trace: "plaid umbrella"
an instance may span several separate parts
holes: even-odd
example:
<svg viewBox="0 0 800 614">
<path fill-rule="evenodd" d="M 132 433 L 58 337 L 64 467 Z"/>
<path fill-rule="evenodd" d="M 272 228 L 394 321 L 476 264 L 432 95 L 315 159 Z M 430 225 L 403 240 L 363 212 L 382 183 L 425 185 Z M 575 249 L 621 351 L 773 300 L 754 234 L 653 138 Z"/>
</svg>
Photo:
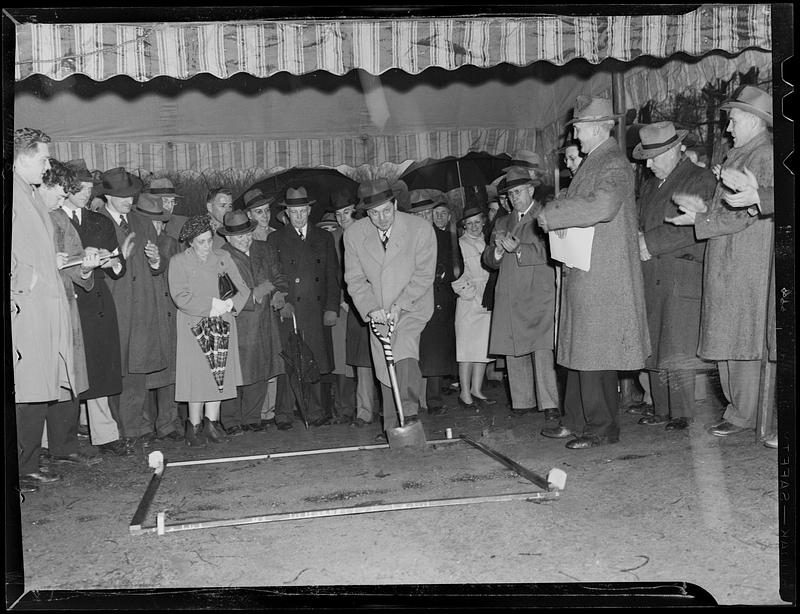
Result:
<svg viewBox="0 0 800 614">
<path fill-rule="evenodd" d="M 191 327 L 192 332 L 197 340 L 202 352 L 206 358 L 219 391 L 222 392 L 224 385 L 224 378 L 227 361 L 230 333 L 230 324 L 221 317 L 204 317 L 198 323 Z"/>
</svg>

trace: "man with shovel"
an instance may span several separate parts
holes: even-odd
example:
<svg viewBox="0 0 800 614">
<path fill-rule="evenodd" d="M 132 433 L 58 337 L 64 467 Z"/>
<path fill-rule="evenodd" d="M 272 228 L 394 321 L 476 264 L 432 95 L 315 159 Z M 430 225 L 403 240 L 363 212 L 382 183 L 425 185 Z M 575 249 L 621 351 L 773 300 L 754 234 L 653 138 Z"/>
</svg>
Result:
<svg viewBox="0 0 800 614">
<path fill-rule="evenodd" d="M 391 341 L 396 371 L 397 386 L 405 424 L 418 422 L 419 394 L 422 388 L 422 378 L 419 366 L 419 346 L 420 334 L 433 313 L 433 285 L 435 273 L 437 245 L 432 225 L 412 215 L 397 211 L 397 202 L 388 182 L 383 178 L 363 183 L 359 188 L 360 207 L 368 216 L 353 223 L 344 233 L 345 281 L 354 305 L 363 319 L 377 325 L 383 332 L 390 323 L 394 323 L 394 334 Z M 370 345 L 377 376 L 382 390 L 384 430 L 388 431 L 398 426 L 399 422 L 386 360 L 379 339 L 372 334 Z"/>
</svg>

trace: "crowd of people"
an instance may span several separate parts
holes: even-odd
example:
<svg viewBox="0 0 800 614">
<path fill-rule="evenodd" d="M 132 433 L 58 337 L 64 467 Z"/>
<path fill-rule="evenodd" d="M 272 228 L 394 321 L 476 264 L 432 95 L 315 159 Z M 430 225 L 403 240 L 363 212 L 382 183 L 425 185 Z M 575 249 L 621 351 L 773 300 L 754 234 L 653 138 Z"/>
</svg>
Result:
<svg viewBox="0 0 800 614">
<path fill-rule="evenodd" d="M 652 171 L 637 193 L 633 166 L 612 135 L 616 117 L 607 99 L 579 97 L 571 123 L 575 139 L 562 149 L 571 180 L 566 188 L 546 199 L 537 195 L 544 173 L 537 154 L 518 151 L 486 203 L 466 207 L 456 220 L 446 195 L 428 190 L 410 192 L 410 208 L 401 210 L 391 185 L 384 178 L 361 183 L 356 198 L 334 193 L 321 223 L 308 223 L 314 200 L 302 184 L 272 195 L 253 188 L 243 194 L 243 208 L 233 210 L 233 191 L 222 186 L 207 193 L 205 215 L 179 216 L 181 198 L 168 178 L 153 179 L 148 185 L 122 167 L 93 175 L 82 159 L 61 162 L 50 157 L 48 135 L 26 127 L 15 131 L 11 266 L 11 313 L 20 489 L 29 492 L 60 479 L 53 467 L 59 463 L 92 465 L 105 455 L 128 456 L 139 442 L 182 439 L 188 447 L 221 444 L 246 431 L 290 430 L 299 417 L 311 429 L 339 421 L 359 428 L 382 421 L 378 439 L 399 423 L 382 343 L 370 329 L 391 330 L 397 390 L 407 424 L 449 411 L 495 405 L 483 390 L 507 377 L 510 413 L 543 412 L 542 436 L 565 439 L 567 448 L 582 449 L 619 441 L 618 372 L 647 371 L 653 403 L 638 423 L 685 430 L 693 420 L 696 372 L 717 368 L 727 405 L 722 419 L 708 430 L 721 438 L 755 429 L 765 359 L 775 360 L 774 285 L 771 269 L 773 239 L 772 97 L 747 85 L 724 104 L 734 145 L 723 163 L 708 169 L 685 155 L 686 132 L 665 121 L 642 127 L 633 155 Z M 575 226 L 594 228 L 589 270 L 564 265 L 550 257 L 548 232 L 564 239 Z M 89 456 L 78 449 L 82 434 L 101 454 Z M 282 225 L 270 226 L 270 210 L 282 205 Z M 442 396 L 458 391 L 455 408 Z"/>
</svg>

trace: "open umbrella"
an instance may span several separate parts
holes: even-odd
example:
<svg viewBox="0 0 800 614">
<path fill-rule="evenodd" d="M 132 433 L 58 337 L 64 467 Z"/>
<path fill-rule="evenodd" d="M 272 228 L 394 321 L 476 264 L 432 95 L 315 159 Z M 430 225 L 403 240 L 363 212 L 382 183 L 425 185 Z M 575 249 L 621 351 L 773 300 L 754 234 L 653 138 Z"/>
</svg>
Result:
<svg viewBox="0 0 800 614">
<path fill-rule="evenodd" d="M 309 224 L 315 224 L 320 221 L 329 206 L 332 195 L 339 192 L 355 198 L 359 186 L 359 182 L 348 177 L 335 169 L 327 168 L 313 168 L 295 167 L 260 180 L 246 189 L 243 194 L 254 188 L 258 188 L 266 195 L 275 195 L 278 199 L 271 207 L 271 225 L 276 228 L 281 226 L 277 219 L 279 204 L 284 198 L 287 188 L 301 186 L 306 188 L 309 198 L 316 201 L 312 206 L 309 218 Z M 233 203 L 233 209 L 243 207 L 243 196 L 239 196 Z"/>
<path fill-rule="evenodd" d="M 471 152 L 461 157 L 450 156 L 440 159 L 427 159 L 411 165 L 399 179 L 406 183 L 409 190 L 428 188 L 436 189 L 446 192 L 460 187 L 471 186 L 485 186 L 503 173 L 503 169 L 509 166 L 512 158 L 506 154 L 493 155 L 485 152 Z"/>
<path fill-rule="evenodd" d="M 230 324 L 221 317 L 204 317 L 198 323 L 191 327 L 192 332 L 197 340 L 200 347 L 207 360 L 216 384 L 221 393 L 224 387 L 224 378 L 227 361 L 230 333 Z"/>
<path fill-rule="evenodd" d="M 280 354 L 284 360 L 286 369 L 286 374 L 306 429 L 310 428 L 307 417 L 307 384 L 317 383 L 321 377 L 318 366 L 312 351 L 302 338 L 301 334 L 298 330 L 295 315 L 292 313 L 293 331 L 288 334 L 285 346 Z"/>
</svg>

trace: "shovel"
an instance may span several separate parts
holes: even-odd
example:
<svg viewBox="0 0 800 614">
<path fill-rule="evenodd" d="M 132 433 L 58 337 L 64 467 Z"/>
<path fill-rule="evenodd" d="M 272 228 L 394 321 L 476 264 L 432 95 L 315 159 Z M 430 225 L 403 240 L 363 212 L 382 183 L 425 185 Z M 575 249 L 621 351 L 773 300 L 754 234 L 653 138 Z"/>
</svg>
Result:
<svg viewBox="0 0 800 614">
<path fill-rule="evenodd" d="M 401 447 L 425 447 L 426 439 L 422 423 L 417 421 L 409 425 L 405 425 L 400 395 L 398 387 L 391 343 L 391 336 L 394 330 L 395 323 L 390 321 L 387 334 L 383 335 L 379 332 L 375 323 L 371 321 L 370 325 L 372 330 L 382 345 L 387 365 L 394 400 L 398 415 L 400 427 L 387 429 L 387 438 L 390 448 Z"/>
</svg>

